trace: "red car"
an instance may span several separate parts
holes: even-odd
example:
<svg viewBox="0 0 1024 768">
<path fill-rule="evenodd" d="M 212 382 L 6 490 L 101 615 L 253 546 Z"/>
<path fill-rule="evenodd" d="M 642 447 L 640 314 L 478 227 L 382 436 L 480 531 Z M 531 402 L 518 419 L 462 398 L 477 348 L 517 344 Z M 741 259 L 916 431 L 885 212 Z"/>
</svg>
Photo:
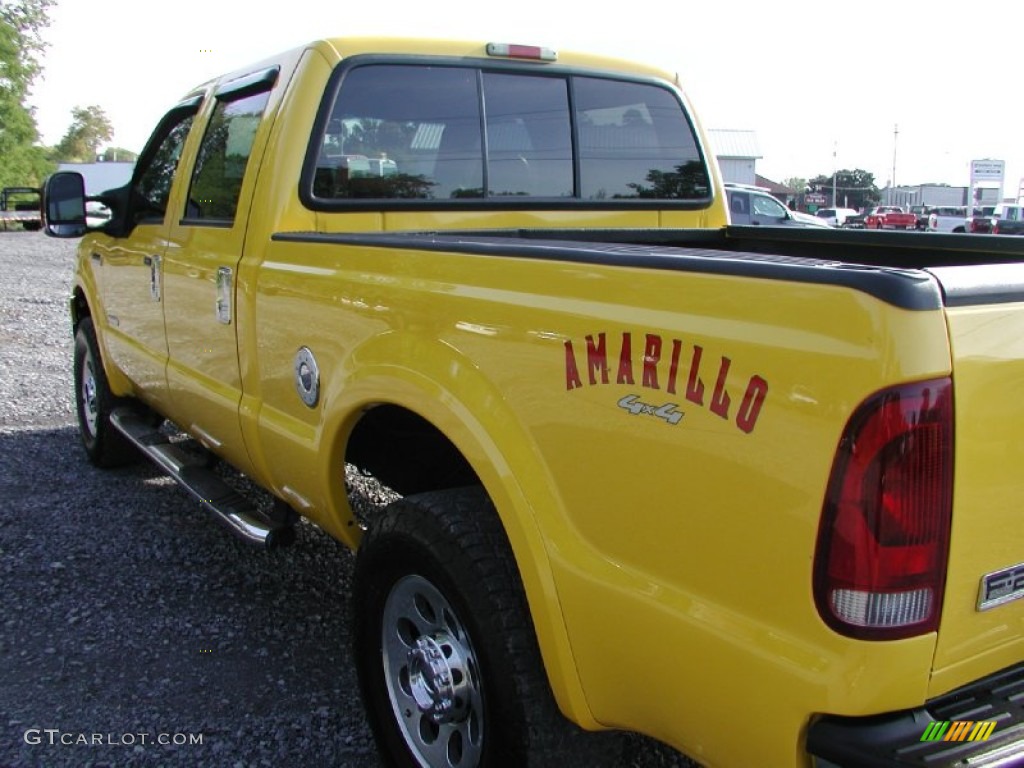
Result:
<svg viewBox="0 0 1024 768">
<path fill-rule="evenodd" d="M 866 229 L 894 229 L 915 230 L 917 225 L 917 218 L 915 214 L 906 211 L 902 208 L 897 206 L 879 206 L 874 208 L 865 216 L 864 223 Z"/>
</svg>

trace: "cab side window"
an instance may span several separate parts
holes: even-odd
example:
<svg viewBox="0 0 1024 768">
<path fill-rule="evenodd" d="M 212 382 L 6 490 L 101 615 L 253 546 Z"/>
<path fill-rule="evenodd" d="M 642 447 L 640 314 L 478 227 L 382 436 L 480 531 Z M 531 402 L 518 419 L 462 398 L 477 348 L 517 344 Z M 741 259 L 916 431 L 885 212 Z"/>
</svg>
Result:
<svg viewBox="0 0 1024 768">
<path fill-rule="evenodd" d="M 199 150 L 193 173 L 185 217 L 191 223 L 205 222 L 230 223 L 234 220 L 245 172 L 262 115 L 269 97 L 269 89 L 236 97 L 219 97 Z"/>
<path fill-rule="evenodd" d="M 752 199 L 753 212 L 757 215 L 775 218 L 786 218 L 787 214 L 785 208 L 778 202 L 766 196 L 759 195 L 755 195 Z"/>
<path fill-rule="evenodd" d="M 133 185 L 133 201 L 134 221 L 163 221 L 174 177 L 184 144 L 193 123 L 195 113 L 194 109 L 172 111 L 158 128 L 148 146 L 156 148 L 144 152 Z"/>
</svg>

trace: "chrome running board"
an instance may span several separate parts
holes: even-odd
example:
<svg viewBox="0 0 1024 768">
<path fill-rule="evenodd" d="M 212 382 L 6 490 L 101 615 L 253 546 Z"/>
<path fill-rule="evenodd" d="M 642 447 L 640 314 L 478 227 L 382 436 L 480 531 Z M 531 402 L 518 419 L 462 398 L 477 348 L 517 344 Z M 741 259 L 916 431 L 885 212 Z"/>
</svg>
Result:
<svg viewBox="0 0 1024 768">
<path fill-rule="evenodd" d="M 264 546 L 268 548 L 290 544 L 294 539 L 294 526 L 297 516 L 284 502 L 277 501 L 270 514 L 265 513 L 224 481 L 193 453 L 170 441 L 167 435 L 160 431 L 130 406 L 114 409 L 110 416 L 110 423 L 133 444 L 210 511 L 235 534 L 246 542 Z"/>
</svg>

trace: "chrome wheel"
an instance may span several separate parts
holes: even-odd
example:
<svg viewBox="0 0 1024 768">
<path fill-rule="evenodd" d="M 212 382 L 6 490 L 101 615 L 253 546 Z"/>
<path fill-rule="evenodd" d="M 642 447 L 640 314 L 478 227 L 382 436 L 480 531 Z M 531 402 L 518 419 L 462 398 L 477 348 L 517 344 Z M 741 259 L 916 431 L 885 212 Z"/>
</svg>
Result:
<svg viewBox="0 0 1024 768">
<path fill-rule="evenodd" d="M 80 396 L 81 400 L 80 406 L 84 425 L 90 436 L 94 438 L 97 434 L 98 414 L 98 398 L 95 371 L 95 364 L 91 354 L 87 354 L 83 362 L 81 369 Z"/>
<path fill-rule="evenodd" d="M 410 574 L 397 581 L 386 598 L 383 612 L 382 641 L 384 676 L 394 717 L 407 746 L 423 768 L 456 768 L 479 765 L 483 749 L 484 727 L 483 700 L 479 670 L 472 644 L 463 624 L 446 598 L 431 582 L 420 576 Z"/>
<path fill-rule="evenodd" d="M 89 460 L 96 466 L 109 467 L 123 465 L 138 457 L 134 449 L 112 426 L 109 421 L 110 415 L 115 408 L 130 401 L 112 395 L 105 376 L 92 319 L 88 316 L 81 319 L 76 330 L 73 366 L 74 399 L 80 435 Z"/>
</svg>

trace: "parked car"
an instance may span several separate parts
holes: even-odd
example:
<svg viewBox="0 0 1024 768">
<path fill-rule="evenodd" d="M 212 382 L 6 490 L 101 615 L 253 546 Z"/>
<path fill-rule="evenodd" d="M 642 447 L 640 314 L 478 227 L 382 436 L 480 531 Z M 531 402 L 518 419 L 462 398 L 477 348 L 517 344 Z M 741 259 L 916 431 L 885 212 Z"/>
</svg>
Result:
<svg viewBox="0 0 1024 768">
<path fill-rule="evenodd" d="M 912 230 L 917 228 L 917 218 L 915 214 L 905 211 L 901 206 L 876 206 L 864 217 L 864 227 L 868 229 L 895 229 Z"/>
<path fill-rule="evenodd" d="M 865 218 L 867 215 L 867 210 L 857 213 L 848 215 L 841 226 L 844 228 L 853 229 L 861 229 L 865 228 Z"/>
<path fill-rule="evenodd" d="M 855 209 L 845 208 L 825 208 L 817 210 L 814 215 L 828 224 L 833 227 L 841 227 L 849 216 L 855 216 L 859 213 Z"/>
<path fill-rule="evenodd" d="M 992 232 L 992 218 L 995 212 L 996 206 L 984 206 L 979 208 L 974 208 L 972 217 L 966 220 L 966 230 L 971 233 L 978 234 L 987 234 Z"/>
<path fill-rule="evenodd" d="M 808 227 L 828 227 L 828 224 L 814 216 L 790 210 L 777 199 L 762 189 L 745 185 L 725 184 L 728 198 L 731 224 L 738 225 L 787 226 Z"/>
<path fill-rule="evenodd" d="M 1024 205 L 1016 204 L 1002 204 L 995 207 L 991 220 L 991 234 L 997 234 L 1024 235 Z"/>
<path fill-rule="evenodd" d="M 949 207 L 935 207 L 929 217 L 928 231 L 933 232 L 965 233 L 967 224 L 967 208 L 963 206 L 953 206 Z"/>
<path fill-rule="evenodd" d="M 910 206 L 910 212 L 916 216 L 916 229 L 920 231 L 924 231 L 928 229 L 929 217 L 936 207 L 927 205 Z"/>
</svg>

